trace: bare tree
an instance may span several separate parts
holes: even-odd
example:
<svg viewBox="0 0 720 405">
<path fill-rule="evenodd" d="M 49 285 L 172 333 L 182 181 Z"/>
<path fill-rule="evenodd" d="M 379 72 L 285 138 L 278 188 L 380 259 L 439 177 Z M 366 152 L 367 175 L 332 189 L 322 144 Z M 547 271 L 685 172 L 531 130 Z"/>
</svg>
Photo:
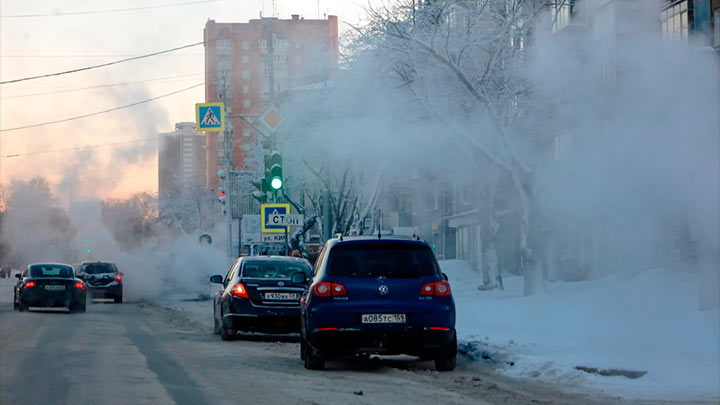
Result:
<svg viewBox="0 0 720 405">
<path fill-rule="evenodd" d="M 128 251 L 141 247 L 144 240 L 156 235 L 154 227 L 158 220 L 157 207 L 157 199 L 155 195 L 145 192 L 134 194 L 126 199 L 114 199 L 106 200 L 101 203 L 101 210 L 102 220 L 104 224 L 111 232 L 118 244 L 123 250 Z"/>
<path fill-rule="evenodd" d="M 436 122 L 444 125 L 446 142 L 458 146 L 475 165 L 490 164 L 506 175 L 514 188 L 520 212 L 519 251 L 521 270 L 525 278 L 525 295 L 532 295 L 535 282 L 536 266 L 535 255 L 529 239 L 532 224 L 534 190 L 531 166 L 521 155 L 521 136 L 517 126 L 530 99 L 530 86 L 523 76 L 525 46 L 536 18 L 544 7 L 544 2 L 531 0 L 443 0 L 420 2 L 409 0 L 397 0 L 387 6 L 367 9 L 370 22 L 364 26 L 354 27 L 358 52 L 371 52 L 382 57 L 399 82 Z"/>
</svg>

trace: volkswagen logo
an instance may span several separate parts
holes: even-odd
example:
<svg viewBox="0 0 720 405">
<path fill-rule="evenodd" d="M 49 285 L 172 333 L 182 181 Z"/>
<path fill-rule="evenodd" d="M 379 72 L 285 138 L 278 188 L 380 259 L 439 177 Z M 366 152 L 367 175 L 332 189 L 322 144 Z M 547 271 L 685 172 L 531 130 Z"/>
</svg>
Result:
<svg viewBox="0 0 720 405">
<path fill-rule="evenodd" d="M 280 287 L 283 287 L 285 283 L 282 281 L 280 281 L 276 284 Z"/>
<path fill-rule="evenodd" d="M 379 294 L 384 296 L 388 294 L 389 292 L 389 288 L 385 285 L 380 285 L 378 289 Z"/>
</svg>

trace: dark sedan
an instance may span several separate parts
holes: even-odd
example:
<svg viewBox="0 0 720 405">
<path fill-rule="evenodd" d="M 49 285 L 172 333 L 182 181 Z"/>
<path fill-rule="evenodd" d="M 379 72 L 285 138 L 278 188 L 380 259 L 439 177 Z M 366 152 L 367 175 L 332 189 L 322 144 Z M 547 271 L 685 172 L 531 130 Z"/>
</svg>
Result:
<svg viewBox="0 0 720 405">
<path fill-rule="evenodd" d="M 304 259 L 292 257 L 277 257 L 249 256 L 236 259 L 226 276 L 215 275 L 210 278 L 211 282 L 221 284 L 222 288 L 214 296 L 214 332 L 221 335 L 223 340 L 227 340 L 238 331 L 248 331 L 264 333 L 290 333 L 297 332 L 300 326 L 299 309 L 299 299 L 307 289 L 307 284 L 312 272 L 309 262 Z"/>
<path fill-rule="evenodd" d="M 15 286 L 13 303 L 15 310 L 24 311 L 31 307 L 65 307 L 71 312 L 86 312 L 86 288 L 83 281 L 75 277 L 74 271 L 71 265 L 55 263 L 47 263 L 45 264 L 31 264 L 20 274 L 16 275 L 18 281 Z"/>
<path fill-rule="evenodd" d="M 80 266 L 80 272 L 78 276 L 84 280 L 90 294 L 91 298 L 108 298 L 113 299 L 115 303 L 123 303 L 123 273 L 118 271 L 117 266 L 113 263 L 96 261 L 98 262 L 83 262 Z"/>
</svg>

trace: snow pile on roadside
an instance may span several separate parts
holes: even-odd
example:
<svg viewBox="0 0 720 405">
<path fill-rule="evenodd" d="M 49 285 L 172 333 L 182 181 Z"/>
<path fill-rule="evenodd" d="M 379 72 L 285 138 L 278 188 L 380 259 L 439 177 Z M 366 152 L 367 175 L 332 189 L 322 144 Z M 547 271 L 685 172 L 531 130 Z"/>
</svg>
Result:
<svg viewBox="0 0 720 405">
<path fill-rule="evenodd" d="M 630 276 L 613 275 L 600 280 L 581 282 L 548 282 L 545 291 L 530 297 L 522 297 L 522 277 L 504 278 L 505 290 L 483 291 L 476 289 L 482 282 L 482 276 L 471 269 L 466 262 L 451 260 L 440 262 L 443 271 L 448 275 L 457 307 L 457 325 L 461 350 L 469 351 L 471 356 L 495 363 L 508 375 L 525 378 L 530 377 L 568 385 L 584 383 L 608 393 L 628 398 L 689 400 L 693 399 L 716 400 L 720 397 L 720 314 L 717 310 L 697 311 L 697 282 L 688 274 L 659 270 L 651 270 Z M 637 380 L 620 376 L 606 377 L 575 370 L 576 365 L 601 369 L 623 369 L 649 372 Z"/>
</svg>

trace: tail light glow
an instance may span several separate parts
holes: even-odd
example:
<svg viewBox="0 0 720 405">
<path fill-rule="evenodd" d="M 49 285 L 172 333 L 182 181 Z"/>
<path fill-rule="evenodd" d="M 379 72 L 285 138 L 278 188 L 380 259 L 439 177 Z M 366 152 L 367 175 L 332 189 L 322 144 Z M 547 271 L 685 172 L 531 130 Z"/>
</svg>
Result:
<svg viewBox="0 0 720 405">
<path fill-rule="evenodd" d="M 337 331 L 337 328 L 335 327 L 328 327 L 324 328 L 317 328 L 317 331 Z"/>
<path fill-rule="evenodd" d="M 319 297 L 327 297 L 331 296 L 331 284 L 327 282 L 317 282 L 312 288 L 312 294 Z"/>
<path fill-rule="evenodd" d="M 243 283 L 238 283 L 230 290 L 230 294 L 236 297 L 243 298 L 249 298 L 247 293 L 247 289 Z"/>
<path fill-rule="evenodd" d="M 437 281 L 424 284 L 421 288 L 420 294 L 428 296 L 450 296 L 451 294 L 450 284 L 446 281 Z"/>
<path fill-rule="evenodd" d="M 29 282 L 25 283 L 24 288 L 29 288 L 36 287 L 36 282 L 34 281 L 27 281 Z"/>
<path fill-rule="evenodd" d="M 76 289 L 85 290 L 85 287 L 83 283 L 81 282 L 76 282 L 75 281 L 74 286 Z"/>
<path fill-rule="evenodd" d="M 121 282 L 122 280 L 122 276 L 121 274 L 117 274 L 114 279 L 117 282 Z"/>
<path fill-rule="evenodd" d="M 447 327 L 431 327 L 428 329 L 433 330 L 448 331 L 451 330 Z"/>
<path fill-rule="evenodd" d="M 344 285 L 336 283 L 332 283 L 332 295 L 335 296 L 346 296 L 346 290 L 344 286 Z"/>
</svg>

